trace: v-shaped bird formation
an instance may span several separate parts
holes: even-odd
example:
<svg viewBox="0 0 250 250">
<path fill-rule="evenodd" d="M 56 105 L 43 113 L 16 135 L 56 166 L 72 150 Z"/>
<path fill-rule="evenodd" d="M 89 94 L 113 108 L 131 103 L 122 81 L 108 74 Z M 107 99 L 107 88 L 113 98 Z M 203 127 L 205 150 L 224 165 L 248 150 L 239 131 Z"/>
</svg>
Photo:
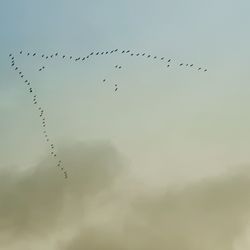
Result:
<svg viewBox="0 0 250 250">
<path fill-rule="evenodd" d="M 22 50 L 14 54 L 9 54 L 11 66 L 16 73 L 18 77 L 22 80 L 27 87 L 27 90 L 30 95 L 32 99 L 33 104 L 37 110 L 41 121 L 41 127 L 44 138 L 49 147 L 51 156 L 57 160 L 56 166 L 63 174 L 65 179 L 69 178 L 68 177 L 68 172 L 63 164 L 56 151 L 56 147 L 48 133 L 47 128 L 47 121 L 45 112 L 38 98 L 38 93 L 36 93 L 31 81 L 25 76 L 20 67 L 16 65 L 15 59 L 17 56 L 38 57 L 45 61 L 49 60 L 53 60 L 55 58 L 60 58 L 65 61 L 67 60 L 72 61 L 76 63 L 85 63 L 91 58 L 97 57 L 110 56 L 116 54 L 123 56 L 138 57 L 142 57 L 146 60 L 151 60 L 151 62 L 160 61 L 165 68 L 170 68 L 171 66 L 186 67 L 199 71 L 207 72 L 207 69 L 199 66 L 196 66 L 192 63 L 183 63 L 185 62 L 178 63 L 170 58 L 161 57 L 147 53 L 143 52 L 135 52 L 130 50 L 126 50 L 112 49 L 114 50 L 92 52 L 84 56 L 78 56 L 74 57 L 71 55 L 67 55 L 57 52 L 53 54 L 48 55 L 42 53 L 34 52 L 25 52 Z M 113 67 L 117 70 L 122 70 L 124 66 L 117 64 Z M 39 72 L 46 70 L 45 66 L 43 66 L 38 69 Z M 114 86 L 115 93 L 118 89 L 118 85 L 116 82 Z M 105 77 L 102 81 L 104 83 L 108 82 Z"/>
</svg>

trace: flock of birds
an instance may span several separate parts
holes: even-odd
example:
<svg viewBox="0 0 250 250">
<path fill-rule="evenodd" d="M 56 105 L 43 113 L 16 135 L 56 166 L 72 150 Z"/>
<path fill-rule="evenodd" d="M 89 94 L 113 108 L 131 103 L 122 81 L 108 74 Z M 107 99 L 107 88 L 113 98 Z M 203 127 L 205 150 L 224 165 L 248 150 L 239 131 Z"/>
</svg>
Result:
<svg viewBox="0 0 250 250">
<path fill-rule="evenodd" d="M 43 134 L 45 140 L 48 144 L 50 150 L 51 156 L 57 160 L 56 166 L 61 170 L 66 180 L 68 177 L 68 173 L 66 169 L 61 160 L 58 156 L 56 152 L 55 146 L 47 132 L 47 121 L 46 116 L 43 109 L 38 100 L 38 96 L 33 87 L 31 81 L 26 78 L 20 67 L 16 65 L 15 58 L 14 54 L 10 53 L 9 56 L 11 62 L 11 66 L 17 73 L 20 79 L 27 85 L 27 89 L 31 96 L 33 101 L 33 105 L 37 108 L 41 122 Z M 118 53 L 124 55 L 128 55 L 132 57 L 143 57 L 147 59 L 159 60 L 165 63 L 165 65 L 168 69 L 171 65 L 172 59 L 163 57 L 153 56 L 151 54 L 143 53 L 132 52 L 131 50 L 121 50 L 116 49 L 109 51 L 104 51 L 92 52 L 86 56 L 82 57 L 81 56 L 75 57 L 71 56 L 67 56 L 63 54 L 59 54 L 58 52 L 49 55 L 34 53 L 19 51 L 18 55 L 28 56 L 35 57 L 39 57 L 45 60 L 49 60 L 55 58 L 60 58 L 64 60 L 73 60 L 76 62 L 86 62 L 90 58 L 94 56 L 100 56 L 116 54 Z M 196 69 L 199 71 L 207 72 L 206 68 L 199 67 L 195 67 L 194 64 L 180 63 L 176 65 L 180 67 L 184 66 Z M 122 65 L 114 65 L 115 69 L 122 69 Z M 37 70 L 40 72 L 46 69 L 44 65 Z M 116 83 L 114 86 L 114 91 L 118 91 L 118 86 Z M 104 83 L 108 80 L 103 78 L 102 82 Z"/>
</svg>

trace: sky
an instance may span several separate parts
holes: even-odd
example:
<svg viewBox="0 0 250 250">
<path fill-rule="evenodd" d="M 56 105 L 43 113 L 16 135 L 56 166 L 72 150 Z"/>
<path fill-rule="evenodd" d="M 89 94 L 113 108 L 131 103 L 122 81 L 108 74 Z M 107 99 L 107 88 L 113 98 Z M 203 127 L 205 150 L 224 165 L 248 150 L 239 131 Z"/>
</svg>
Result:
<svg viewBox="0 0 250 250">
<path fill-rule="evenodd" d="M 99 250 L 114 249 L 118 250 L 181 249 L 203 250 L 218 249 L 240 250 L 249 249 L 250 242 L 249 229 L 249 205 L 250 119 L 248 108 L 250 104 L 249 70 L 250 18 L 249 13 L 250 1 L 200 0 L 155 1 L 127 0 L 88 1 L 82 0 L 62 1 L 0 0 L 0 31 L 1 36 L 0 61 L 0 248 L 10 250 L 21 249 L 76 250 L 80 249 Z M 46 113 L 49 133 L 55 145 L 58 157 L 62 158 L 69 175 L 67 181 L 55 167 L 55 162 L 43 137 L 39 115 L 22 80 L 10 66 L 9 53 L 15 54 L 15 59 L 32 83 Z M 56 53 L 82 57 L 96 51 L 110 51 L 118 48 L 119 53 L 109 56 L 93 56 L 87 62 L 81 63 L 57 58 L 44 62 L 38 57 L 20 56 L 19 51 L 48 55 Z M 125 56 L 121 54 L 122 49 L 145 53 L 172 60 L 169 68 L 159 60 Z M 196 68 L 180 67 L 179 63 L 194 64 Z M 114 65 L 122 65 L 122 70 L 115 69 Z M 197 71 L 197 66 L 209 71 Z M 114 91 L 114 84 L 118 84 L 118 91 Z M 46 66 L 44 71 L 37 71 L 42 66 Z"/>
</svg>

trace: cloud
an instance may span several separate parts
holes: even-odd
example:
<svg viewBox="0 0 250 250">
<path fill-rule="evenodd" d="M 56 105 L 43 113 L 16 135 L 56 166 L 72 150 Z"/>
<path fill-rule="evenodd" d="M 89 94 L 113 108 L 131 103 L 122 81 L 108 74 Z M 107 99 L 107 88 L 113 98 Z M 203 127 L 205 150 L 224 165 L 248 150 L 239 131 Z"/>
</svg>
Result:
<svg viewBox="0 0 250 250">
<path fill-rule="evenodd" d="M 109 220 L 105 222 L 105 226 L 99 224 L 93 227 L 83 226 L 76 236 L 67 246 L 64 250 L 78 250 L 82 249 L 95 250 L 104 250 L 108 249 L 125 250 L 160 250 L 165 249 L 182 250 L 205 250 L 218 249 L 222 250 L 249 249 L 249 245 L 245 248 L 237 248 L 240 241 L 247 239 L 241 239 L 247 229 L 250 210 L 250 181 L 248 171 L 247 172 L 206 180 L 189 186 L 182 189 L 175 189 L 164 191 L 141 192 L 127 199 L 127 203 L 123 208 L 118 203 L 125 203 L 119 199 L 113 200 L 113 206 L 118 208 L 111 212 L 112 216 L 107 212 Z M 123 209 L 127 211 L 126 213 L 121 213 L 119 209 Z"/>
<path fill-rule="evenodd" d="M 122 170 L 122 165 L 119 153 L 109 144 L 104 142 L 88 144 L 79 143 L 69 148 L 65 148 L 61 149 L 62 160 L 67 168 L 69 175 L 69 179 L 65 180 L 62 173 L 55 167 L 57 164 L 50 159 L 45 159 L 34 168 L 23 172 L 15 169 L 0 169 L 0 244 L 6 244 L 18 239 L 34 239 L 42 237 L 47 237 L 60 228 L 60 224 L 62 220 L 62 216 L 74 218 L 76 219 L 80 212 L 84 214 L 84 204 L 87 200 L 109 188 L 112 183 Z"/>
<path fill-rule="evenodd" d="M 87 144 L 79 143 L 72 146 L 61 149 L 60 154 L 69 170 L 69 179 L 65 180 L 51 164 L 51 159 L 45 159 L 34 168 L 24 172 L 8 169 L 1 169 L 0 177 L 0 248 L 8 250 L 38 249 L 59 250 L 158 250 L 166 249 L 181 250 L 209 250 L 213 249 L 228 250 L 248 250 L 250 246 L 248 238 L 250 213 L 250 173 L 248 168 L 240 169 L 233 173 L 214 178 L 204 179 L 198 183 L 189 184 L 182 188 L 174 186 L 163 189 L 154 189 L 129 177 L 123 157 L 109 143 L 97 143 Z"/>
</svg>

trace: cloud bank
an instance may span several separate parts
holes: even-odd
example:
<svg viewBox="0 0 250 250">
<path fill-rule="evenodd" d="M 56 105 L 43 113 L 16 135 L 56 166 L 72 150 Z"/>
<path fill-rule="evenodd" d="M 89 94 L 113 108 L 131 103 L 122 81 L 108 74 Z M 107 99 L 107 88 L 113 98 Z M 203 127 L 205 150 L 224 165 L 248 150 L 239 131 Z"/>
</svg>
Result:
<svg viewBox="0 0 250 250">
<path fill-rule="evenodd" d="M 0 249 L 13 250 L 31 249 L 76 250 L 161 250 L 165 249 L 180 250 L 238 250 L 249 249 L 250 243 L 248 237 L 250 213 L 250 172 L 248 168 L 224 176 L 208 179 L 180 188 L 174 187 L 166 189 L 151 189 L 129 177 L 124 159 L 113 146 L 107 143 L 99 143 L 87 144 L 79 143 L 68 148 L 63 148 L 60 153 L 64 162 L 68 167 L 70 175 L 67 181 L 59 174 L 57 169 L 52 167 L 50 159 L 45 159 L 32 169 L 25 171 L 20 171 L 8 169 L 1 169 L 0 176 Z"/>
</svg>

